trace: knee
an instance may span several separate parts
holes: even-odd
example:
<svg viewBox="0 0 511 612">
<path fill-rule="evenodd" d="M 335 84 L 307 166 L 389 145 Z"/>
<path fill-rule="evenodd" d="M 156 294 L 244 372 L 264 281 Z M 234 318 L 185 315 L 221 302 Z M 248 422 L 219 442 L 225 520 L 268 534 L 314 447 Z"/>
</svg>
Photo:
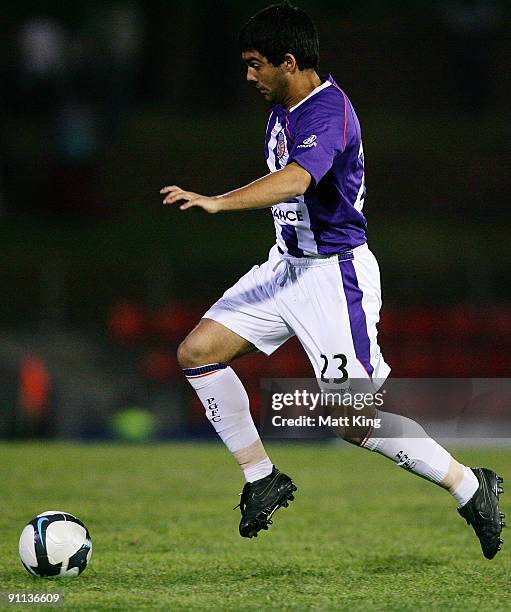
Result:
<svg viewBox="0 0 511 612">
<path fill-rule="evenodd" d="M 345 441 L 353 445 L 357 446 L 361 446 L 362 443 L 365 438 L 365 436 L 359 436 L 347 434 L 346 434 L 342 436 L 344 440 Z"/>
<path fill-rule="evenodd" d="M 180 368 L 194 368 L 209 364 L 221 363 L 226 364 L 230 363 L 233 359 L 252 351 L 255 347 L 251 344 L 216 322 L 203 319 L 188 335 L 178 347 L 177 358 Z"/>
<path fill-rule="evenodd" d="M 357 446 L 361 446 L 363 442 L 372 430 L 375 423 L 376 415 L 376 408 L 372 405 L 366 405 L 360 410 L 347 410 L 348 421 L 350 425 L 342 430 L 341 437 L 347 442 Z"/>
<path fill-rule="evenodd" d="M 204 365 L 219 362 L 206 338 L 201 334 L 197 334 L 192 332 L 180 344 L 177 351 L 177 359 L 181 368 L 190 368 L 199 367 Z"/>
<path fill-rule="evenodd" d="M 203 354 L 200 343 L 195 341 L 192 337 L 188 336 L 182 341 L 177 350 L 177 359 L 181 368 L 189 368 L 198 367 L 206 364 L 202 358 Z"/>
</svg>

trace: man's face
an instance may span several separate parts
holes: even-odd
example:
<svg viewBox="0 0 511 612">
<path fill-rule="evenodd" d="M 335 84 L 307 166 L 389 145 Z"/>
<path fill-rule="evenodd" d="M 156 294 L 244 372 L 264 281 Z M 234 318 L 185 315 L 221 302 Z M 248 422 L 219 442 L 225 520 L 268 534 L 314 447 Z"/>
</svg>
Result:
<svg viewBox="0 0 511 612">
<path fill-rule="evenodd" d="M 242 57 L 247 66 L 247 81 L 254 83 L 255 87 L 264 97 L 269 102 L 273 104 L 281 103 L 284 98 L 287 91 L 287 81 L 284 73 L 281 67 L 272 65 L 265 57 L 255 50 L 242 52 Z"/>
</svg>

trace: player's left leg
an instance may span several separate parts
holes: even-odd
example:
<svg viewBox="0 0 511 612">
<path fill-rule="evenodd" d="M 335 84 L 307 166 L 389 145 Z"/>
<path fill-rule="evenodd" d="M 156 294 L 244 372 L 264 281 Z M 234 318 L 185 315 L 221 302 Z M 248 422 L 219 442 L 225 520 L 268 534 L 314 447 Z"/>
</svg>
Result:
<svg viewBox="0 0 511 612">
<path fill-rule="evenodd" d="M 378 346 L 376 326 L 381 305 L 378 263 L 366 246 L 354 250 L 353 256 L 313 263 L 309 266 L 298 261 L 294 261 L 294 290 L 290 288 L 281 303 L 281 308 L 285 309 L 285 319 L 292 327 L 308 354 L 318 379 L 326 383 L 344 378 L 362 387 L 378 389 L 391 370 L 384 361 Z M 499 549 L 502 518 L 498 506 L 498 497 L 501 491 L 499 479 L 493 471 L 481 469 L 473 470 L 459 463 L 416 422 L 406 417 L 380 411 L 368 406 L 366 416 L 380 419 L 380 429 L 344 430 L 343 437 L 348 441 L 388 457 L 398 465 L 450 491 L 458 502 L 460 514 L 472 524 L 480 540 L 485 556 L 492 558 Z"/>
<path fill-rule="evenodd" d="M 420 424 L 404 416 L 378 410 L 376 415 L 380 420 L 380 427 L 377 431 L 368 429 L 364 438 L 347 438 L 347 440 L 369 450 L 384 455 L 400 466 L 436 484 L 449 491 L 459 504 L 458 511 L 474 529 L 480 541 L 485 558 L 492 559 L 500 549 L 502 543 L 501 534 L 504 516 L 499 510 L 499 497 L 502 492 L 502 478 L 491 470 L 484 468 L 470 468 L 460 463 L 445 449 L 428 435 Z"/>
</svg>

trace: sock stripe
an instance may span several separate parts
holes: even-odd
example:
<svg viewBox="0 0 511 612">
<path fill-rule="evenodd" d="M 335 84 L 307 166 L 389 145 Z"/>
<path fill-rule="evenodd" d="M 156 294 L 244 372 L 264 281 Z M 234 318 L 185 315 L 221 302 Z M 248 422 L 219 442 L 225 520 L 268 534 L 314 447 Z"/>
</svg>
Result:
<svg viewBox="0 0 511 612">
<path fill-rule="evenodd" d="M 210 364 L 203 366 L 195 368 L 187 368 L 183 369 L 184 375 L 188 378 L 196 378 L 205 376 L 210 375 L 220 370 L 225 369 L 229 366 L 226 364 L 222 364 L 219 363 L 215 364 Z"/>
<path fill-rule="evenodd" d="M 210 376 L 218 372 L 220 370 L 215 370 L 210 372 L 198 375 L 192 376 L 186 376 L 187 380 L 189 380 L 201 378 Z"/>
<path fill-rule="evenodd" d="M 368 441 L 372 436 L 374 428 L 374 424 L 371 424 L 368 430 L 366 435 L 359 446 L 364 447 Z M 375 418 L 379 417 L 378 416 L 378 412 L 379 411 L 375 410 Z"/>
</svg>

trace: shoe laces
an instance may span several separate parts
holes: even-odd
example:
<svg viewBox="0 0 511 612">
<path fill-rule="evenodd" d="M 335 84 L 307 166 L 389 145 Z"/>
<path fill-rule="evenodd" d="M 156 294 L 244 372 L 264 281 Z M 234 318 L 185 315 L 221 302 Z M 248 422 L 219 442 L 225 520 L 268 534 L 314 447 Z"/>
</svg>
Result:
<svg viewBox="0 0 511 612">
<path fill-rule="evenodd" d="M 240 508 L 242 514 L 244 513 L 247 503 L 248 498 L 251 488 L 251 483 L 247 482 L 244 487 L 242 491 L 239 495 L 240 495 L 240 502 L 232 509 L 235 510 L 238 508 Z"/>
</svg>

